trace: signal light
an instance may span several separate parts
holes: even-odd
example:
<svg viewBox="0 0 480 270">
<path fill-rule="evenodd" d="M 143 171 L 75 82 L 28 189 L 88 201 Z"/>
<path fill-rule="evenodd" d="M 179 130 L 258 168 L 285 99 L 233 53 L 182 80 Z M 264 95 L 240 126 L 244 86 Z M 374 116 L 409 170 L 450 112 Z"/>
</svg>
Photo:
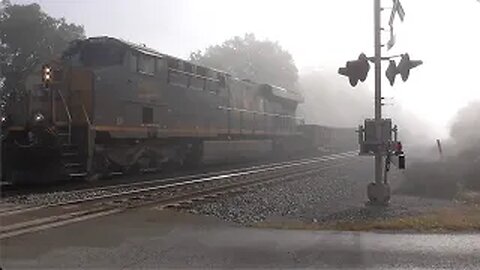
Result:
<svg viewBox="0 0 480 270">
<path fill-rule="evenodd" d="M 47 65 L 43 65 L 42 70 L 42 81 L 44 85 L 45 88 L 48 88 L 52 79 L 51 68 L 51 67 Z"/>
<path fill-rule="evenodd" d="M 346 63 L 346 67 L 339 68 L 338 73 L 341 75 L 347 76 L 349 79 L 349 81 L 352 86 L 356 86 L 358 83 L 358 81 L 364 82 L 365 81 L 369 71 L 370 67 L 367 56 L 363 53 L 361 53 L 358 58 L 358 60 L 353 61 L 349 61 Z"/>
<path fill-rule="evenodd" d="M 411 69 L 423 64 L 423 61 L 419 60 L 410 60 L 410 57 L 408 53 L 401 55 L 401 60 L 398 66 L 398 71 L 400 74 L 404 82 L 408 79 L 409 75 Z"/>
<path fill-rule="evenodd" d="M 391 86 L 393 86 L 395 80 L 396 74 L 400 74 L 402 79 L 404 82 L 408 79 L 410 72 L 410 70 L 424 63 L 420 60 L 410 60 L 410 57 L 408 53 L 401 55 L 401 60 L 398 65 L 399 66 L 396 66 L 396 62 L 394 60 L 390 60 L 390 63 L 385 73 L 386 76 L 389 81 Z"/>
<path fill-rule="evenodd" d="M 402 152 L 403 148 L 403 146 L 401 142 L 397 142 L 396 149 L 398 152 Z"/>
<path fill-rule="evenodd" d="M 349 82 L 353 87 L 357 85 L 359 81 L 364 82 L 367 76 L 370 69 L 369 58 L 363 53 L 359 55 L 357 60 L 347 62 L 345 67 L 338 68 L 338 73 L 349 78 Z M 411 60 L 409 55 L 410 54 L 407 53 L 400 55 L 401 59 L 397 67 L 396 61 L 389 59 L 389 65 L 385 73 L 392 87 L 394 84 L 396 75 L 400 74 L 404 82 L 408 79 L 411 69 L 423 64 L 423 61 L 419 60 Z M 382 60 L 386 60 L 383 57 Z"/>
<path fill-rule="evenodd" d="M 398 156 L 399 155 L 403 154 L 403 146 L 401 142 L 399 141 L 400 142 L 396 142 L 394 145 L 394 152 L 395 150 L 394 154 Z"/>
<path fill-rule="evenodd" d="M 396 64 L 394 60 L 390 60 L 389 62 L 390 62 L 388 67 L 385 73 L 389 81 L 391 86 L 393 86 L 395 81 L 395 78 L 398 73 L 398 68 L 397 70 Z"/>
</svg>

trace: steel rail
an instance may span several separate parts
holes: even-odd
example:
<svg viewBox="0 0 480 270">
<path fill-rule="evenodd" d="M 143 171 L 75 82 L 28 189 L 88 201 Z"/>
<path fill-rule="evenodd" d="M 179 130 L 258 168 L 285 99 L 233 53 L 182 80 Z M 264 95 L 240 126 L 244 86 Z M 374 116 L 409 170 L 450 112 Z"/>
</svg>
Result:
<svg viewBox="0 0 480 270">
<path fill-rule="evenodd" d="M 120 201 L 120 205 L 106 203 L 99 206 L 97 205 L 86 209 L 53 216 L 39 217 L 30 220 L 18 222 L 4 226 L 0 229 L 0 239 L 4 239 L 23 234 L 56 227 L 86 220 L 103 216 L 119 213 L 131 208 L 144 206 L 152 204 L 159 204 L 166 207 L 172 203 L 190 200 L 200 197 L 206 198 L 208 195 L 216 193 L 224 193 L 227 191 L 234 191 L 239 188 L 266 184 L 281 181 L 299 179 L 298 176 L 303 176 L 319 172 L 329 168 L 342 166 L 344 164 L 339 164 L 321 167 L 317 166 L 320 161 L 329 161 L 354 157 L 352 155 L 336 155 L 331 158 L 318 160 L 320 159 L 286 165 L 282 167 L 285 171 L 274 167 L 264 170 L 263 169 L 257 170 L 257 174 L 268 172 L 253 178 L 248 178 L 244 181 L 233 182 L 229 181 L 222 185 L 204 188 L 195 191 L 191 191 L 168 198 L 151 199 L 138 200 L 138 197 L 127 197 L 126 200 Z M 145 193 L 173 187 L 203 183 L 200 179 L 186 183 L 168 184 L 141 190 Z M 203 179 L 208 182 L 218 179 L 228 179 L 232 180 L 232 177 L 210 178 Z M 241 178 L 244 174 L 240 174 L 236 176 Z M 125 194 L 132 195 L 131 191 Z M 252 174 L 246 174 L 244 175 L 253 176 Z M 141 192 L 137 190 L 135 193 Z M 133 200 L 131 203 L 129 199 Z"/>
<path fill-rule="evenodd" d="M 349 152 L 327 155 L 311 158 L 306 158 L 297 160 L 258 165 L 240 169 L 228 170 L 212 173 L 190 175 L 184 176 L 153 180 L 149 180 L 138 182 L 114 185 L 96 188 L 91 188 L 75 190 L 61 194 L 64 196 L 81 193 L 97 192 L 110 193 L 82 199 L 70 200 L 55 203 L 39 205 L 23 205 L 0 209 L 0 217 L 43 209 L 49 207 L 56 207 L 92 201 L 122 196 L 140 193 L 155 190 L 188 185 L 198 183 L 202 183 L 229 178 L 249 175 L 278 169 L 290 166 L 300 165 L 333 158 L 356 155 L 356 152 Z M 132 190 L 118 192 L 117 189 L 127 189 L 132 187 Z M 137 187 L 141 188 L 133 189 Z"/>
</svg>

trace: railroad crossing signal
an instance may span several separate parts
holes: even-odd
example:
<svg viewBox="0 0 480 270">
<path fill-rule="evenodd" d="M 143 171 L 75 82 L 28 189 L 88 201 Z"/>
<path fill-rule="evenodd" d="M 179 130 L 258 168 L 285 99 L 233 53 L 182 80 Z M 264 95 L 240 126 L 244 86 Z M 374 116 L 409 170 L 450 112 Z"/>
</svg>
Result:
<svg viewBox="0 0 480 270">
<path fill-rule="evenodd" d="M 407 53 L 401 55 L 401 59 L 397 67 L 395 60 L 389 60 L 389 65 L 385 73 L 385 74 L 389 81 L 391 86 L 395 85 L 394 84 L 395 78 L 397 74 L 400 74 L 402 79 L 404 82 L 408 79 L 410 72 L 410 70 L 424 63 L 420 60 L 411 60 L 409 54 Z"/>
<path fill-rule="evenodd" d="M 381 77 L 382 61 L 389 60 L 389 67 L 387 68 L 386 75 L 389 80 L 391 85 L 393 85 L 397 74 L 401 75 L 403 81 L 407 81 L 411 69 L 421 65 L 423 61 L 415 60 L 411 60 L 408 54 L 399 55 L 387 57 L 382 57 L 382 46 L 381 32 L 384 28 L 381 25 L 381 14 L 384 9 L 381 6 L 381 0 L 374 0 L 374 57 L 368 57 L 363 54 L 361 54 L 358 60 L 347 62 L 346 67 L 339 68 L 338 73 L 348 77 L 351 85 L 356 86 L 359 80 L 363 82 L 366 78 L 370 67 L 368 61 L 374 62 L 375 90 L 375 96 L 374 117 L 369 124 L 373 126 L 368 129 L 372 144 L 365 144 L 363 137 L 359 138 L 360 144 L 360 152 L 370 153 L 375 156 L 375 181 L 367 186 L 367 195 L 371 203 L 376 204 L 385 205 L 390 199 L 390 188 L 387 181 L 387 174 L 389 170 L 391 151 L 385 151 L 392 142 L 396 142 L 397 138 L 386 141 L 382 141 L 384 133 L 382 127 L 382 123 L 386 120 L 382 118 L 382 82 Z M 386 45 L 387 49 L 392 48 L 395 44 L 395 36 L 393 33 L 393 25 L 396 15 L 403 21 L 405 16 L 405 12 L 399 0 L 393 0 L 393 7 L 389 22 L 390 30 L 390 40 Z M 397 151 L 399 159 L 399 168 L 405 169 L 405 156 L 402 151 Z M 393 58 L 401 57 L 400 63 L 397 65 Z M 361 134 L 360 130 L 368 130 L 361 128 L 358 133 Z M 383 160 L 385 157 L 385 164 Z"/>
<path fill-rule="evenodd" d="M 409 54 L 405 52 L 405 54 L 390 57 L 382 58 L 382 60 L 389 60 L 389 65 L 385 73 L 386 76 L 389 81 L 391 86 L 393 86 L 395 81 L 396 75 L 400 74 L 403 81 L 407 81 L 410 73 L 410 70 L 424 63 L 420 60 L 411 60 Z M 351 85 L 355 87 L 358 83 L 358 81 L 364 82 L 368 74 L 370 68 L 369 59 L 366 55 L 362 53 L 358 58 L 358 60 L 350 61 L 346 62 L 346 67 L 339 68 L 338 73 L 348 77 Z M 398 67 L 394 59 L 396 57 L 401 57 L 401 59 L 398 65 Z"/>
<path fill-rule="evenodd" d="M 410 72 L 411 69 L 423 64 L 423 61 L 419 60 L 411 60 L 409 55 L 408 53 L 401 55 L 401 60 L 397 68 L 404 82 L 408 79 Z"/>
<path fill-rule="evenodd" d="M 396 41 L 395 34 L 394 35 L 393 25 L 395 18 L 396 15 L 398 14 L 399 17 L 402 22 L 404 21 L 405 13 L 404 9 L 399 0 L 391 0 L 393 1 L 393 5 L 389 21 L 390 31 L 390 39 L 387 43 L 387 50 L 389 50 L 395 45 Z"/>
<path fill-rule="evenodd" d="M 338 73 L 340 74 L 348 77 L 351 85 L 355 87 L 358 83 L 358 81 L 364 82 L 365 81 L 369 71 L 370 67 L 367 56 L 363 53 L 361 53 L 358 58 L 358 60 L 350 61 L 346 62 L 346 67 L 339 68 Z"/>
<path fill-rule="evenodd" d="M 52 79 L 52 70 L 50 66 L 48 65 L 43 65 L 42 68 L 42 81 L 45 88 L 48 88 Z"/>
<path fill-rule="evenodd" d="M 395 85 L 394 84 L 395 78 L 398 73 L 398 70 L 396 64 L 394 60 L 389 60 L 389 65 L 385 73 L 387 78 L 389 81 L 391 86 Z"/>
<path fill-rule="evenodd" d="M 397 13 L 399 17 L 402 22 L 404 21 L 405 13 L 405 12 L 402 5 L 399 0 L 391 0 L 393 1 L 393 5 L 392 10 L 389 21 L 389 25 L 392 26 L 395 18 L 395 16 Z"/>
</svg>

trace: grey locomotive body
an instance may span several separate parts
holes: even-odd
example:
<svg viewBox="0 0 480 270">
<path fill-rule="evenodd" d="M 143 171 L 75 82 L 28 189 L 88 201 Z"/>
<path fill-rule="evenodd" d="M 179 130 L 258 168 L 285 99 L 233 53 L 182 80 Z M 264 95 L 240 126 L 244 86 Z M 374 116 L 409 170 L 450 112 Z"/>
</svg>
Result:
<svg viewBox="0 0 480 270">
<path fill-rule="evenodd" d="M 151 49 L 109 37 L 98 37 L 74 42 L 64 53 L 61 59 L 54 61 L 47 66 L 49 74 L 47 86 L 36 74 L 31 76 L 27 83 L 27 95 L 7 110 L 8 124 L 4 142 L 4 178 L 14 181 L 19 172 L 48 170 L 46 178 L 53 179 L 69 176 L 90 176 L 110 173 L 117 170 L 126 171 L 153 168 L 161 168 L 169 164 L 185 165 L 229 159 L 257 157 L 286 149 L 284 143 L 299 135 L 298 126 L 299 119 L 295 115 L 297 104 L 303 100 L 298 93 L 270 85 L 237 79 L 224 72 L 201 66 L 163 54 Z"/>
</svg>

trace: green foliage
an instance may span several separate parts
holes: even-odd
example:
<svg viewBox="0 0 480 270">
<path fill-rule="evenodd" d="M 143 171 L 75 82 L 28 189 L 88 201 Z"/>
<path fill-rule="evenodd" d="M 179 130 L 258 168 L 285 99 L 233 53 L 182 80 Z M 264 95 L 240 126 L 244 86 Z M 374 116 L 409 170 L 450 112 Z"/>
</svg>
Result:
<svg viewBox="0 0 480 270">
<path fill-rule="evenodd" d="M 36 66 L 51 59 L 65 49 L 69 42 L 76 39 L 85 37 L 83 26 L 67 23 L 64 18 L 56 19 L 43 12 L 38 4 L 20 5 L 12 5 L 8 0 L 1 3 L 0 12 L 0 58 L 1 78 L 3 82 L 3 88 L 4 92 L 21 92 L 24 87 L 24 83 L 26 78 Z"/>
<path fill-rule="evenodd" d="M 298 79 L 298 70 L 290 53 L 282 48 L 277 42 L 273 42 L 266 40 L 261 41 L 255 38 L 254 34 L 245 34 L 244 38 L 237 36 L 228 40 L 220 45 L 210 46 L 204 52 L 198 51 L 192 53 L 190 58 L 193 62 L 225 71 L 236 77 L 250 80 L 261 83 L 268 83 L 292 89 L 295 87 Z"/>
</svg>

